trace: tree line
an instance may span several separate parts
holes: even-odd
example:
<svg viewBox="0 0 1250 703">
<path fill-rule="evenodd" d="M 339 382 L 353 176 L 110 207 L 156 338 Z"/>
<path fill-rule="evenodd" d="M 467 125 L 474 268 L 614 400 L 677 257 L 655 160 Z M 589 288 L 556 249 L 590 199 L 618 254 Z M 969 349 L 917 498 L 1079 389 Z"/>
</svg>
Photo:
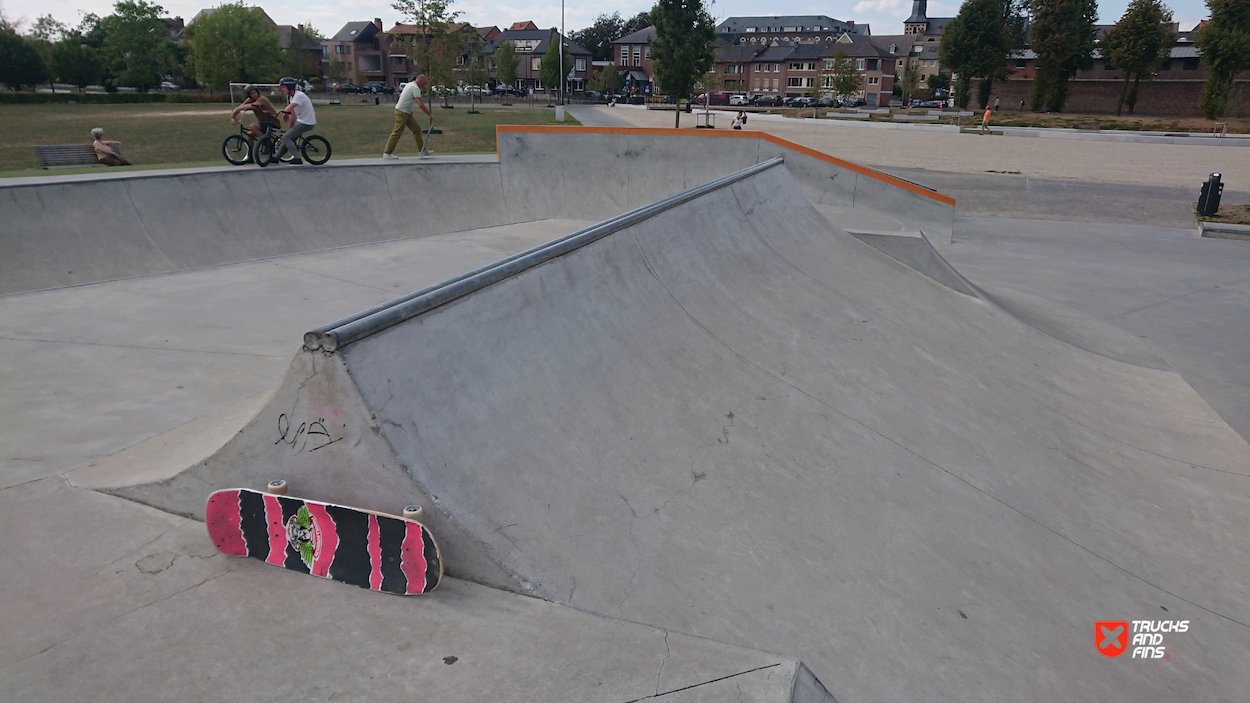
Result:
<svg viewBox="0 0 1250 703">
<path fill-rule="evenodd" d="M 15 91 L 50 82 L 72 85 L 82 89 L 95 84 L 111 91 L 126 85 L 143 92 L 159 87 L 166 78 L 180 85 L 192 81 L 209 88 L 225 88 L 229 82 L 273 82 L 283 75 L 306 77 L 310 72 L 301 55 L 302 44 L 280 49 L 276 28 L 259 8 L 246 6 L 242 1 L 220 5 L 187 28 L 180 43 L 170 40 L 168 24 L 161 17 L 165 8 L 145 0 L 118 0 L 109 16 L 85 14 L 77 26 L 69 27 L 49 15 L 38 18 L 23 35 L 14 22 L 0 17 L 0 81 Z M 322 38 L 315 30 L 306 26 L 303 37 L 315 40 Z"/>
<path fill-rule="evenodd" d="M 1068 98 L 1069 82 L 1079 70 L 1092 69 L 1096 48 L 1108 65 L 1123 73 L 1124 79 L 1117 109 L 1118 116 L 1126 106 L 1132 114 L 1141 80 L 1149 80 L 1168 58 L 1176 38 L 1172 25 L 1173 12 L 1160 0 L 1132 0 L 1120 20 L 1097 41 L 1097 0 L 964 0 L 957 17 L 945 27 L 939 51 L 940 63 L 957 76 L 953 94 L 958 106 L 967 107 L 972 80 L 979 80 L 978 103 L 987 105 L 995 82 L 1013 73 L 1013 62 L 1028 46 L 1036 55 L 1030 109 L 1061 112 Z M 1201 98 L 1201 110 L 1211 118 L 1224 113 L 1236 98 L 1233 91 L 1235 75 L 1250 66 L 1250 0 L 1205 0 L 1212 17 L 1199 31 L 1195 44 L 1208 74 Z"/>
</svg>

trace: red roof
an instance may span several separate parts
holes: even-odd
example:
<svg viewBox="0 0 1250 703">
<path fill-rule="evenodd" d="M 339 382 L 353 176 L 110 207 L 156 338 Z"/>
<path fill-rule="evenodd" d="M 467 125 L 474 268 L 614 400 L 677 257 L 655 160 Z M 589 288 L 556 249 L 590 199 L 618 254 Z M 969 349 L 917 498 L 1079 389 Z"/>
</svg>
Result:
<svg viewBox="0 0 1250 703">
<path fill-rule="evenodd" d="M 512 31 L 537 30 L 540 28 L 531 21 L 526 21 L 524 22 L 517 22 L 512 25 L 510 29 Z"/>
</svg>

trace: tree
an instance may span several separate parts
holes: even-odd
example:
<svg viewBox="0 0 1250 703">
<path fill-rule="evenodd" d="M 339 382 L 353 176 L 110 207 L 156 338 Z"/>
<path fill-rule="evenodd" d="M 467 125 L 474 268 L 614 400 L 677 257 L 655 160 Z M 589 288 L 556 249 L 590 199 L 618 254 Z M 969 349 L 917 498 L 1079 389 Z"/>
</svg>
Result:
<svg viewBox="0 0 1250 703">
<path fill-rule="evenodd" d="M 19 90 L 25 85 L 33 89 L 37 84 L 48 80 L 49 76 L 48 68 L 34 40 L 19 35 L 14 27 L 6 22 L 0 28 L 0 81 L 11 89 Z"/>
<path fill-rule="evenodd" d="M 470 112 L 473 112 L 473 100 L 476 90 L 481 88 L 481 86 L 487 82 L 489 77 L 485 68 L 484 59 L 476 49 L 470 52 L 470 57 L 465 72 L 465 76 L 467 83 L 471 86 L 470 95 L 471 101 Z"/>
<path fill-rule="evenodd" d="M 337 55 L 334 55 L 329 63 L 327 70 L 327 78 L 334 83 L 341 83 L 346 76 L 346 71 L 344 62 L 339 59 Z"/>
<path fill-rule="evenodd" d="M 654 24 L 650 11 L 642 11 L 624 22 L 621 28 L 621 34 L 613 39 L 640 31 Z"/>
<path fill-rule="evenodd" d="M 1196 46 L 1201 52 L 1201 59 L 1208 73 L 1200 104 L 1202 110 L 1209 118 L 1225 114 L 1231 102 L 1235 76 L 1250 63 L 1250 0 L 1205 0 L 1211 16 L 1209 23 L 1199 31 Z"/>
<path fill-rule="evenodd" d="M 939 48 L 939 59 L 942 65 L 950 68 L 964 80 L 981 79 L 979 98 L 983 106 L 988 103 L 994 80 L 1008 76 L 1008 62 L 1014 52 L 1023 47 L 1024 37 L 1023 0 L 965 0 L 956 18 L 949 23 L 943 31 L 942 42 Z"/>
<path fill-rule="evenodd" d="M 561 63 L 561 51 L 564 46 L 563 41 L 558 33 L 553 31 L 546 51 L 541 59 L 539 67 L 539 78 L 548 91 L 549 96 L 553 87 L 561 91 L 566 79 L 567 72 L 571 65 L 571 58 L 566 51 L 563 56 L 563 63 Z M 564 70 L 562 76 L 562 66 Z"/>
<path fill-rule="evenodd" d="M 857 69 L 855 60 L 849 57 L 844 50 L 838 49 L 835 53 L 832 72 L 832 83 L 836 94 L 840 97 L 848 97 L 858 91 L 862 85 L 863 77 Z"/>
<path fill-rule="evenodd" d="M 942 71 L 938 73 L 929 75 L 926 80 L 926 86 L 934 98 L 940 96 L 941 91 L 946 91 L 951 81 L 951 72 Z"/>
<path fill-rule="evenodd" d="M 610 63 L 598 73 L 594 75 L 588 85 L 589 89 L 606 94 L 618 93 L 623 85 L 623 81 L 619 70 L 614 63 Z"/>
<path fill-rule="evenodd" d="M 612 58 L 612 41 L 624 35 L 623 29 L 624 23 L 618 12 L 614 12 L 610 15 L 603 13 L 597 16 L 591 26 L 571 33 L 570 38 L 591 52 L 594 60 L 608 60 Z"/>
<path fill-rule="evenodd" d="M 325 39 L 324 35 L 309 23 L 304 25 L 302 33 L 298 28 L 291 32 L 288 47 L 283 50 L 283 74 L 299 78 L 310 78 L 318 81 L 319 66 L 310 67 L 306 52 L 309 48 L 320 51 L 320 42 Z"/>
<path fill-rule="evenodd" d="M 902 78 L 899 85 L 904 105 L 907 105 L 909 101 L 920 89 L 920 79 L 919 64 L 914 61 L 909 63 L 903 74 Z"/>
<path fill-rule="evenodd" d="M 1124 83 L 1117 108 L 1117 116 L 1121 115 L 1126 102 L 1132 115 L 1137 98 L 1139 82 L 1145 77 L 1148 81 L 1151 76 L 1168 57 L 1175 38 L 1171 25 L 1172 13 L 1160 0 L 1132 0 L 1119 22 L 1105 33 L 1100 43 L 1103 57 L 1109 65 L 1124 72 Z"/>
<path fill-rule="evenodd" d="M 392 4 L 392 8 L 402 13 L 417 29 L 415 37 L 411 39 L 407 51 L 408 57 L 414 61 L 419 71 L 425 74 L 431 88 L 440 88 L 444 97 L 444 106 L 449 107 L 449 99 L 456 86 L 454 71 L 457 57 L 465 50 L 465 34 L 451 26 L 461 13 L 450 9 L 453 0 L 398 0 Z"/>
<path fill-rule="evenodd" d="M 249 7 L 241 1 L 218 6 L 212 13 L 202 17 L 188 28 L 186 35 L 190 49 L 188 60 L 193 65 L 195 80 L 202 85 L 219 89 L 225 89 L 230 82 L 259 83 L 274 82 L 288 66 L 279 44 L 275 28 L 260 8 Z M 295 44 L 297 37 L 293 34 L 291 43 Z"/>
<path fill-rule="evenodd" d="M 1030 0 L 1032 19 L 1030 33 L 1032 50 L 1037 54 L 1032 106 L 1035 111 L 1046 105 L 1051 111 L 1061 112 L 1067 99 L 1068 82 L 1078 70 L 1092 68 L 1096 33 L 1097 7 L 1096 0 Z"/>
<path fill-rule="evenodd" d="M 659 88 L 677 103 L 692 96 L 695 84 L 715 66 L 715 22 L 700 0 L 658 0 L 649 17 L 656 27 L 656 36 L 650 43 L 652 52 L 653 76 Z M 675 126 L 679 127 L 681 110 L 675 110 Z"/>
<path fill-rule="evenodd" d="M 496 79 L 501 83 L 515 87 L 517 82 L 517 71 L 519 64 L 519 58 L 514 44 L 509 41 L 504 41 L 496 48 L 492 59 L 496 69 Z"/>
<path fill-rule="evenodd" d="M 110 86 L 132 86 L 143 92 L 159 85 L 164 75 L 174 68 L 177 51 L 168 36 L 168 28 L 159 16 L 165 12 L 164 7 L 141 0 L 119 0 L 114 7 L 114 14 L 99 20 L 98 29 L 103 35 L 101 62 Z"/>
<path fill-rule="evenodd" d="M 98 50 L 89 44 L 87 37 L 75 30 L 66 32 L 63 38 L 52 46 L 50 67 L 56 80 L 76 86 L 81 91 L 100 80 Z"/>
</svg>

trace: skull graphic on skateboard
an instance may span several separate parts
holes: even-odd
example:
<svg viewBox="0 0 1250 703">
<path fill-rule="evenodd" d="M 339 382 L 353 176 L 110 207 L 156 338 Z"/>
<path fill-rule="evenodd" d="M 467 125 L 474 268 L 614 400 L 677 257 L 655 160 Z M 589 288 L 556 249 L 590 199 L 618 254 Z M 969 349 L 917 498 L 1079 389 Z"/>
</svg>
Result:
<svg viewBox="0 0 1250 703">
<path fill-rule="evenodd" d="M 430 593 L 440 583 L 443 573 L 442 555 L 430 531 L 422 524 L 423 512 L 419 506 L 409 506 L 402 517 L 317 501 L 288 497 L 286 481 L 273 481 L 265 492 L 242 488 L 219 490 L 209 496 L 205 513 L 208 532 L 218 550 L 228 555 L 253 557 L 277 566 L 382 592 L 403 595 Z"/>
</svg>

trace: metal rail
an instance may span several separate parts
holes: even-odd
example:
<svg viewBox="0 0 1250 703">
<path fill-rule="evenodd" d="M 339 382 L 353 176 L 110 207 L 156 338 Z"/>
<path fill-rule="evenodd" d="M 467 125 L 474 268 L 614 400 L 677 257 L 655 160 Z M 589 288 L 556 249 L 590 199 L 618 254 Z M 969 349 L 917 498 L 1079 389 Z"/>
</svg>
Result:
<svg viewBox="0 0 1250 703">
<path fill-rule="evenodd" d="M 609 235 L 712 192 L 728 186 L 784 163 L 784 157 L 776 157 L 615 217 L 469 272 L 307 332 L 304 336 L 305 347 L 311 350 L 337 351 L 347 345 L 460 298 L 475 291 L 567 254 Z"/>
</svg>

